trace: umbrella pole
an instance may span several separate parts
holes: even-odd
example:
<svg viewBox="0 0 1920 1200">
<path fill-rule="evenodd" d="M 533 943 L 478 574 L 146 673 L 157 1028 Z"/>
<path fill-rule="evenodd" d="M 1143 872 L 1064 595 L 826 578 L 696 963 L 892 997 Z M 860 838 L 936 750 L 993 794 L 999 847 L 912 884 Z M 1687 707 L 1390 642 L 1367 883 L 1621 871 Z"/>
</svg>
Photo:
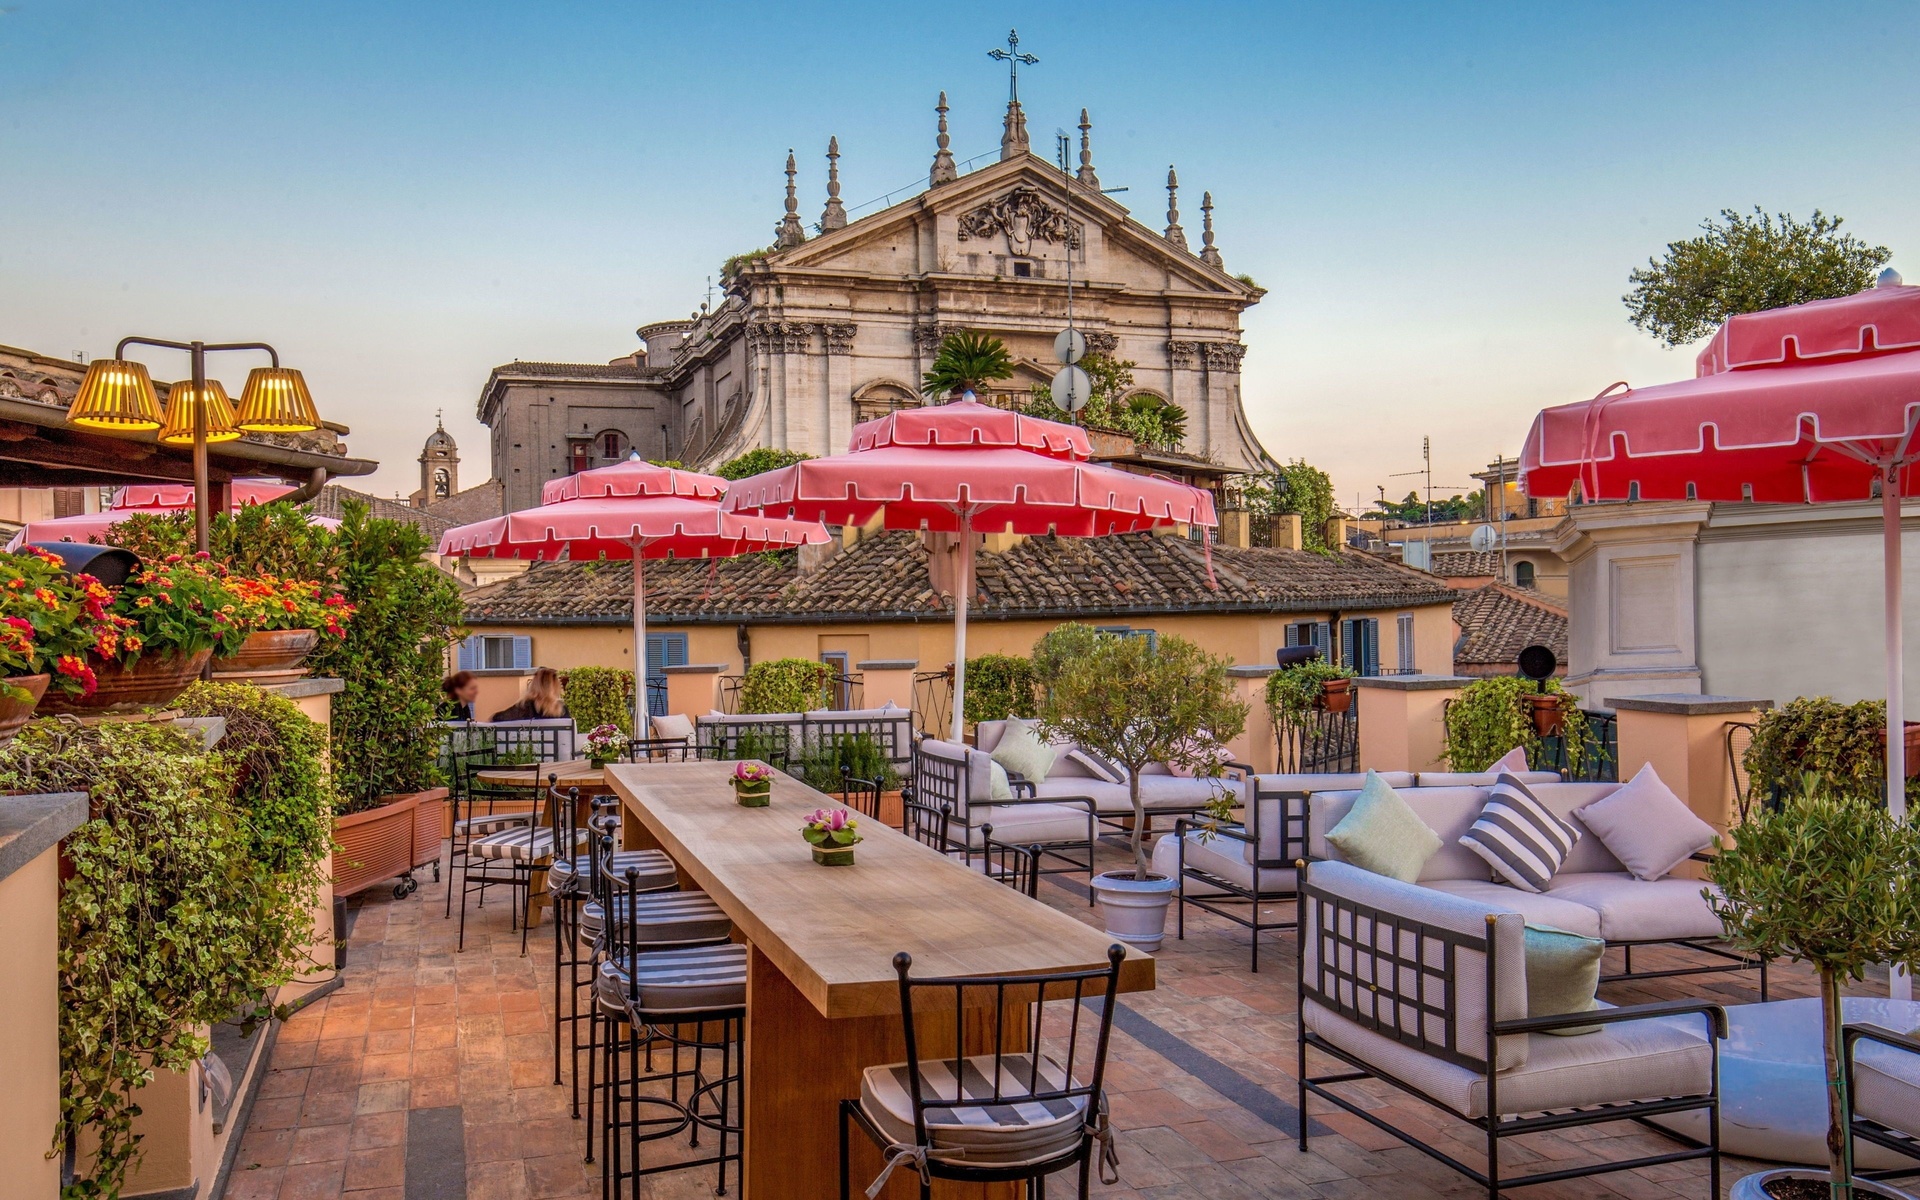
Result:
<svg viewBox="0 0 1920 1200">
<path fill-rule="evenodd" d="M 970 514 L 962 511 L 959 525 L 959 554 L 955 591 L 954 634 L 954 675 L 951 723 L 951 740 L 957 744 L 963 742 L 966 649 L 968 609 L 973 585 L 975 554 Z"/>
<path fill-rule="evenodd" d="M 635 687 L 633 737 L 646 738 L 650 733 L 647 715 L 647 654 L 645 594 L 642 557 L 643 547 L 641 540 L 636 538 L 632 541 L 633 555 L 634 665 Z"/>
<path fill-rule="evenodd" d="M 1902 522 L 1899 466 L 1888 468 L 1882 484 L 1885 645 L 1887 668 L 1887 800 L 1889 811 L 1898 821 L 1906 819 L 1904 729 L 1904 635 L 1902 615 Z M 1890 975 L 1890 997 L 1899 1000 L 1912 999 L 1912 979 L 1898 963 L 1892 965 Z"/>
</svg>

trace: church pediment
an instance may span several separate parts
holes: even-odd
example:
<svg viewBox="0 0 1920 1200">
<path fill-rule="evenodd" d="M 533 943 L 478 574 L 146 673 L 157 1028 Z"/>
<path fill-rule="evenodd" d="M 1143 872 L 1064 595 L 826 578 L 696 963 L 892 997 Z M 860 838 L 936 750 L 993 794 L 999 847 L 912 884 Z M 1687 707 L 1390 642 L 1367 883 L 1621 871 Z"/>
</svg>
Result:
<svg viewBox="0 0 1920 1200">
<path fill-rule="evenodd" d="M 1070 219 L 1066 211 L 1049 202 L 1035 187 L 1022 183 L 962 214 L 957 223 L 957 240 L 1003 241 L 1009 254 L 1030 255 L 1036 243 L 1050 243 L 1078 250 L 1084 241 L 1080 223 Z"/>
</svg>

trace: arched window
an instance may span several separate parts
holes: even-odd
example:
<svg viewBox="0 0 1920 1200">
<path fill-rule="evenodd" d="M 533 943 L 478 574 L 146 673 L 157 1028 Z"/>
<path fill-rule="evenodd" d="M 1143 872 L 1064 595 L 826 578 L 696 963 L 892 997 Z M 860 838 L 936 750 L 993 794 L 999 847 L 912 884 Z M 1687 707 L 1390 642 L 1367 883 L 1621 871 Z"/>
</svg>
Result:
<svg viewBox="0 0 1920 1200">
<path fill-rule="evenodd" d="M 435 498 L 447 498 L 450 494 L 450 475 L 446 468 L 437 468 L 433 473 L 433 493 Z"/>
<path fill-rule="evenodd" d="M 1514 581 L 1517 586 L 1524 588 L 1534 588 L 1536 584 L 1536 573 L 1535 566 L 1531 561 L 1521 560 L 1514 565 Z"/>
<path fill-rule="evenodd" d="M 601 457 L 608 460 L 618 461 L 624 457 L 626 445 L 624 436 L 617 430 L 603 431 L 600 437 Z"/>
</svg>

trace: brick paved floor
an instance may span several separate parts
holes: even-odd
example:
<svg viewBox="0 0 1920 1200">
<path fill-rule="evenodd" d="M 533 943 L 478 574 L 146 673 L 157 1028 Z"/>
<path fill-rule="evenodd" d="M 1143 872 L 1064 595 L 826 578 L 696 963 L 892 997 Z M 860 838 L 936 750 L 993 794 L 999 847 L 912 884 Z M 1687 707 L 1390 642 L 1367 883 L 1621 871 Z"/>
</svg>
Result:
<svg viewBox="0 0 1920 1200">
<path fill-rule="evenodd" d="M 403 901 L 378 888 L 355 900 L 344 985 L 284 1024 L 227 1191 L 228 1200 L 431 1200 L 460 1195 L 456 1181 L 436 1177 L 464 1151 L 466 1196 L 479 1200 L 553 1200 L 599 1195 L 597 1168 L 581 1162 L 582 1124 L 569 1118 L 569 1089 L 551 1084 L 551 931 L 541 926 L 523 958 L 502 896 L 469 913 L 466 951 L 455 952 L 456 922 L 443 918 L 444 885 L 427 884 Z M 1126 997 L 1117 1018 L 1108 1083 L 1121 1154 L 1122 1183 L 1098 1194 L 1156 1200 L 1230 1200 L 1274 1196 L 1416 1200 L 1482 1194 L 1471 1182 L 1342 1112 L 1312 1111 L 1325 1129 L 1302 1154 L 1292 1142 L 1295 1066 L 1292 934 L 1272 934 L 1259 976 L 1248 973 L 1244 930 L 1191 912 L 1185 942 L 1169 941 L 1160 958 L 1158 991 Z M 1523 1190 L 1528 1200 L 1702 1198 L 1705 1164 L 1688 1163 Z M 1571 1163 L 1673 1145 L 1641 1127 L 1615 1125 L 1508 1143 L 1502 1155 L 1516 1167 L 1551 1159 Z M 1472 1129 L 1386 1088 L 1370 1088 L 1371 1101 L 1383 1115 L 1470 1162 L 1480 1162 L 1483 1145 Z M 1707 977 L 1602 993 L 1616 1004 L 1705 991 L 1734 1004 L 1758 999 L 1750 975 Z M 645 1194 L 665 1200 L 711 1195 L 712 1175 L 702 1170 L 656 1177 Z M 1083 890 L 1045 881 L 1042 900 L 1091 924 Z M 1775 972 L 1776 996 L 1808 994 L 1810 977 L 1795 967 Z M 1728 1184 L 1757 1165 L 1729 1158 L 1724 1177 Z M 1118 844 L 1107 844 L 1101 856 L 1122 861 Z"/>
</svg>

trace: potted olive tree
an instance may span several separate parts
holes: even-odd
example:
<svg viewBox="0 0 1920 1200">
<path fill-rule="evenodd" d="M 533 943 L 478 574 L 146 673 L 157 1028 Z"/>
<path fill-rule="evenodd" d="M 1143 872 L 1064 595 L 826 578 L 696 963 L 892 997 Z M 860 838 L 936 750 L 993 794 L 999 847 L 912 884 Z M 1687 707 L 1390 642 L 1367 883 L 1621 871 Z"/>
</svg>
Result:
<svg viewBox="0 0 1920 1200">
<path fill-rule="evenodd" d="M 1152 763 L 1202 776 L 1221 777 L 1227 760 L 1225 745 L 1244 731 L 1249 706 L 1236 697 L 1226 672 L 1231 663 L 1178 636 L 1147 637 L 1100 634 L 1083 625 L 1069 625 L 1056 630 L 1036 646 L 1035 667 L 1044 696 L 1041 712 L 1042 728 L 1049 737 L 1065 738 L 1126 768 L 1133 815 L 1131 837 L 1133 869 L 1095 875 L 1091 882 L 1111 935 L 1144 949 L 1156 949 L 1163 935 L 1166 911 L 1178 881 L 1150 872 L 1146 840 L 1147 816 L 1141 798 L 1141 771 Z M 1214 815 L 1223 819 L 1237 802 L 1222 780 Z"/>
<path fill-rule="evenodd" d="M 1828 1098 L 1828 1171 L 1786 1168 L 1744 1177 L 1732 1189 L 1735 1200 L 1845 1200 L 1849 1180 L 1855 1192 L 1899 1196 L 1906 1194 L 1852 1177 L 1852 1139 L 1848 1132 L 1850 1105 L 1843 1066 L 1841 985 L 1864 977 L 1867 966 L 1878 963 L 1920 964 L 1920 825 L 1897 821 L 1882 807 L 1840 795 L 1817 777 L 1808 777 L 1775 808 L 1760 807 L 1736 828 L 1734 845 L 1723 849 L 1706 870 L 1723 895 L 1712 903 L 1733 942 L 1749 952 L 1807 962 L 1819 976 Z"/>
</svg>

